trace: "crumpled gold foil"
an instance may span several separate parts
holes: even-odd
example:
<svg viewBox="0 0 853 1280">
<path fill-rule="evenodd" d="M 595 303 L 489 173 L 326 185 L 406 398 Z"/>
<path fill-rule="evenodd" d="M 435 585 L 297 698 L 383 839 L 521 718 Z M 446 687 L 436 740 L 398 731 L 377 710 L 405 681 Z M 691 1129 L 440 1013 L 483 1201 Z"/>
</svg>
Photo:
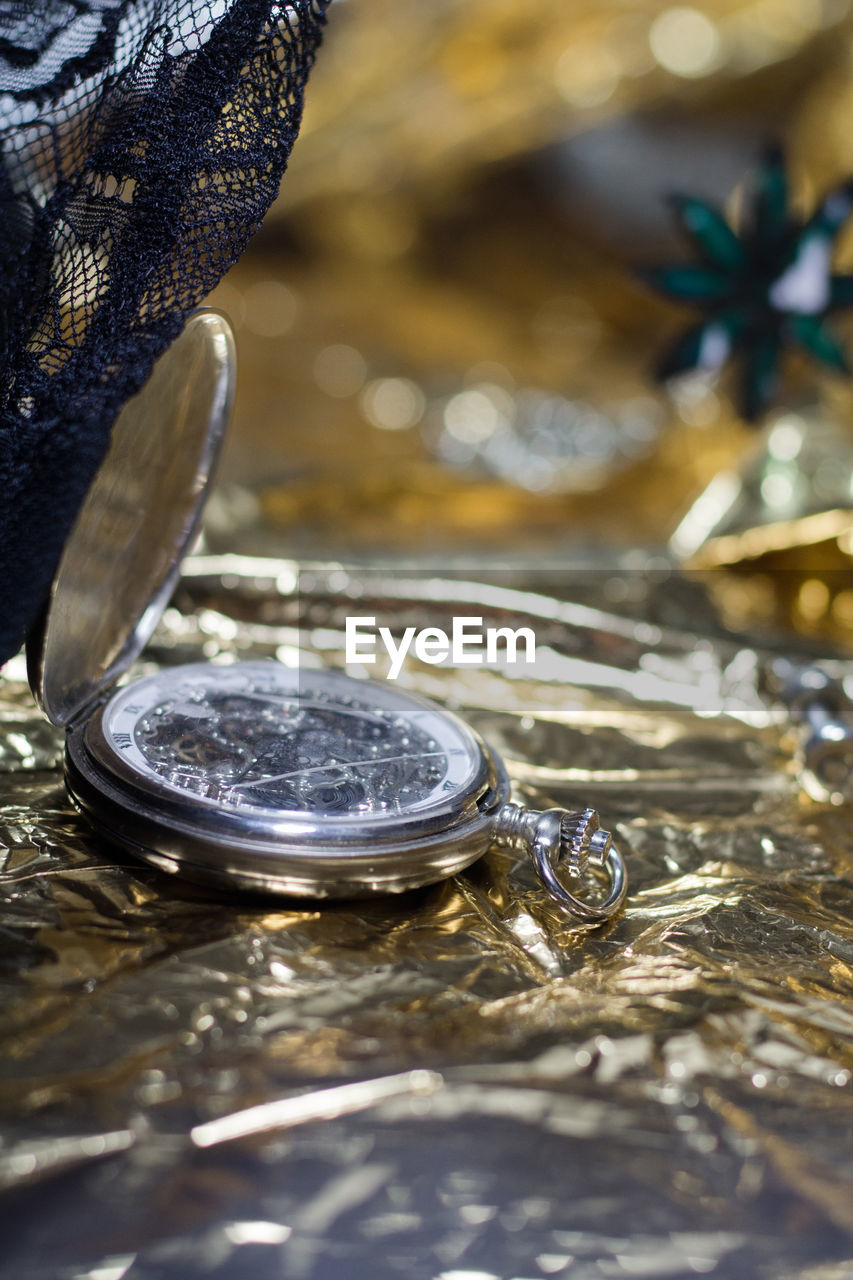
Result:
<svg viewBox="0 0 853 1280">
<path fill-rule="evenodd" d="M 406 666 L 401 682 L 454 706 L 504 754 L 518 797 L 535 804 L 595 804 L 625 851 L 630 877 L 627 909 L 601 929 L 574 926 L 544 894 L 522 856 L 497 850 L 454 879 L 415 893 L 338 906 L 215 893 L 140 865 L 104 845 L 73 810 L 62 787 L 61 734 L 44 724 L 14 663 L 0 684 L 3 1023 L 2 1148 L 5 1266 L 23 1280 L 120 1277 L 402 1277 L 483 1280 L 540 1277 L 760 1277 L 836 1280 L 853 1275 L 853 1002 L 853 845 L 848 812 L 806 802 L 798 785 L 788 726 L 758 692 L 766 654 L 723 632 L 697 586 L 662 572 L 510 573 L 475 590 L 459 577 L 308 570 L 297 576 L 281 561 L 196 558 L 141 664 L 301 652 L 340 666 L 347 611 L 441 626 L 459 611 L 535 627 L 541 651 L 532 670 Z"/>
</svg>

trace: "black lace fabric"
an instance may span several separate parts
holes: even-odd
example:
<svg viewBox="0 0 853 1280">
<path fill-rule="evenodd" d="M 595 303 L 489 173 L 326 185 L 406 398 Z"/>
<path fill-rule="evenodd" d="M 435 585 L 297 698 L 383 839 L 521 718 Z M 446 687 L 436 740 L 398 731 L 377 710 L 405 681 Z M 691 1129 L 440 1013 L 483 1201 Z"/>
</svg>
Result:
<svg viewBox="0 0 853 1280">
<path fill-rule="evenodd" d="M 109 432 L 122 405 L 145 381 L 155 360 L 182 329 L 188 316 L 238 257 L 275 196 L 300 123 L 305 83 L 320 39 L 327 0 L 14 0 L 0 7 L 0 314 L 3 368 L 0 386 L 0 665 L 16 652 L 43 605 L 64 540 L 109 441 Z"/>
</svg>

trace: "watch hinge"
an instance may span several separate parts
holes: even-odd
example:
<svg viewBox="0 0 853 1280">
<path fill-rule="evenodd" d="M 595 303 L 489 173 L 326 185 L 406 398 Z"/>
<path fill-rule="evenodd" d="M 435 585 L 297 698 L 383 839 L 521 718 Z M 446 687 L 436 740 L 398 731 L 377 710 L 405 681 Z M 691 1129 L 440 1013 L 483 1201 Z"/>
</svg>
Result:
<svg viewBox="0 0 853 1280">
<path fill-rule="evenodd" d="M 96 696 L 81 706 L 66 723 L 65 728 L 67 732 L 73 731 L 88 721 L 99 707 L 108 701 L 114 691 L 112 687 L 106 691 L 102 691 Z"/>
</svg>

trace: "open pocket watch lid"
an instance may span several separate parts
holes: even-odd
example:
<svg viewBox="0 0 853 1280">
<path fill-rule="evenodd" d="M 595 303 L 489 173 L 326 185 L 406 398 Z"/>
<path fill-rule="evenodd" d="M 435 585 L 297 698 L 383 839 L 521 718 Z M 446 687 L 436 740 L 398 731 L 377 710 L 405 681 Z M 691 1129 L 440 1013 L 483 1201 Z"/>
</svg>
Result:
<svg viewBox="0 0 853 1280">
<path fill-rule="evenodd" d="M 227 320 L 212 309 L 195 312 L 181 334 L 156 363 L 147 384 L 125 406 L 115 424 L 108 453 L 91 486 L 65 546 L 52 586 L 41 627 L 28 646 L 28 672 L 32 690 L 51 723 L 67 726 L 113 684 L 146 644 L 176 584 L 181 561 L 196 533 L 232 407 L 236 365 L 233 336 Z"/>
</svg>

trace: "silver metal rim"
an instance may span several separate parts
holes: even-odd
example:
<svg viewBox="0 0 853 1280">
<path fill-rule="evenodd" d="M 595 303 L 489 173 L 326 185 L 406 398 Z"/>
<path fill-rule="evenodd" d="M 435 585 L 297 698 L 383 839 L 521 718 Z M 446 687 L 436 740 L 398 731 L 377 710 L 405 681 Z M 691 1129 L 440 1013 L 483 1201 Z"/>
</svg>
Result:
<svg viewBox="0 0 853 1280">
<path fill-rule="evenodd" d="M 77 727 L 69 733 L 66 746 L 66 781 L 73 801 L 103 835 L 134 855 L 178 875 L 288 895 L 320 897 L 350 897 L 385 892 L 400 892 L 435 882 L 465 868 L 485 853 L 492 842 L 494 816 L 509 795 L 509 782 L 502 764 L 478 738 L 483 766 L 469 795 L 425 814 L 360 823 L 357 833 L 325 820 L 312 820 L 306 815 L 290 815 L 273 826 L 255 824 L 241 815 L 209 811 L 184 800 L 159 796 L 98 760 L 90 748 L 98 743 L 97 716 L 90 725 Z"/>
<path fill-rule="evenodd" d="M 538 875 L 550 896 L 575 918 L 585 923 L 600 923 L 610 918 L 623 905 L 627 892 L 627 876 L 622 855 L 614 846 L 610 847 L 604 863 L 610 884 L 608 896 L 599 904 L 579 899 L 566 888 L 558 878 L 550 858 L 550 846 L 543 842 L 536 841 L 530 852 Z"/>
<path fill-rule="evenodd" d="M 179 436 L 178 443 L 186 458 L 194 462 L 194 474 L 187 478 L 187 504 L 191 504 L 183 527 L 175 533 L 175 541 L 152 549 L 138 541 L 161 576 L 149 600 L 139 603 L 139 615 L 123 619 L 123 639 L 117 649 L 95 662 L 87 636 L 86 659 L 92 658 L 92 666 L 69 662 L 64 646 L 51 639 L 56 628 L 62 636 L 63 618 L 73 614 L 77 605 L 73 572 L 75 540 L 97 486 L 93 486 L 63 551 L 40 627 L 30 636 L 27 646 L 28 675 L 32 692 L 52 724 L 65 726 L 71 723 L 111 687 L 145 646 L 177 584 L 184 553 L 193 544 L 212 485 L 232 410 L 236 381 L 236 353 L 233 333 L 227 319 L 212 308 L 201 308 L 192 314 L 181 334 L 159 359 L 151 378 L 123 411 L 112 433 L 115 442 L 129 413 L 139 415 L 144 405 L 148 420 L 155 413 L 158 423 L 166 416 L 157 410 L 158 378 L 166 372 L 186 378 L 194 344 L 203 344 L 210 359 L 218 359 L 209 388 L 209 405 L 203 438 L 190 442 Z M 176 425 L 167 417 L 166 423 L 173 432 Z M 104 609 L 110 601 L 97 600 Z"/>
</svg>

